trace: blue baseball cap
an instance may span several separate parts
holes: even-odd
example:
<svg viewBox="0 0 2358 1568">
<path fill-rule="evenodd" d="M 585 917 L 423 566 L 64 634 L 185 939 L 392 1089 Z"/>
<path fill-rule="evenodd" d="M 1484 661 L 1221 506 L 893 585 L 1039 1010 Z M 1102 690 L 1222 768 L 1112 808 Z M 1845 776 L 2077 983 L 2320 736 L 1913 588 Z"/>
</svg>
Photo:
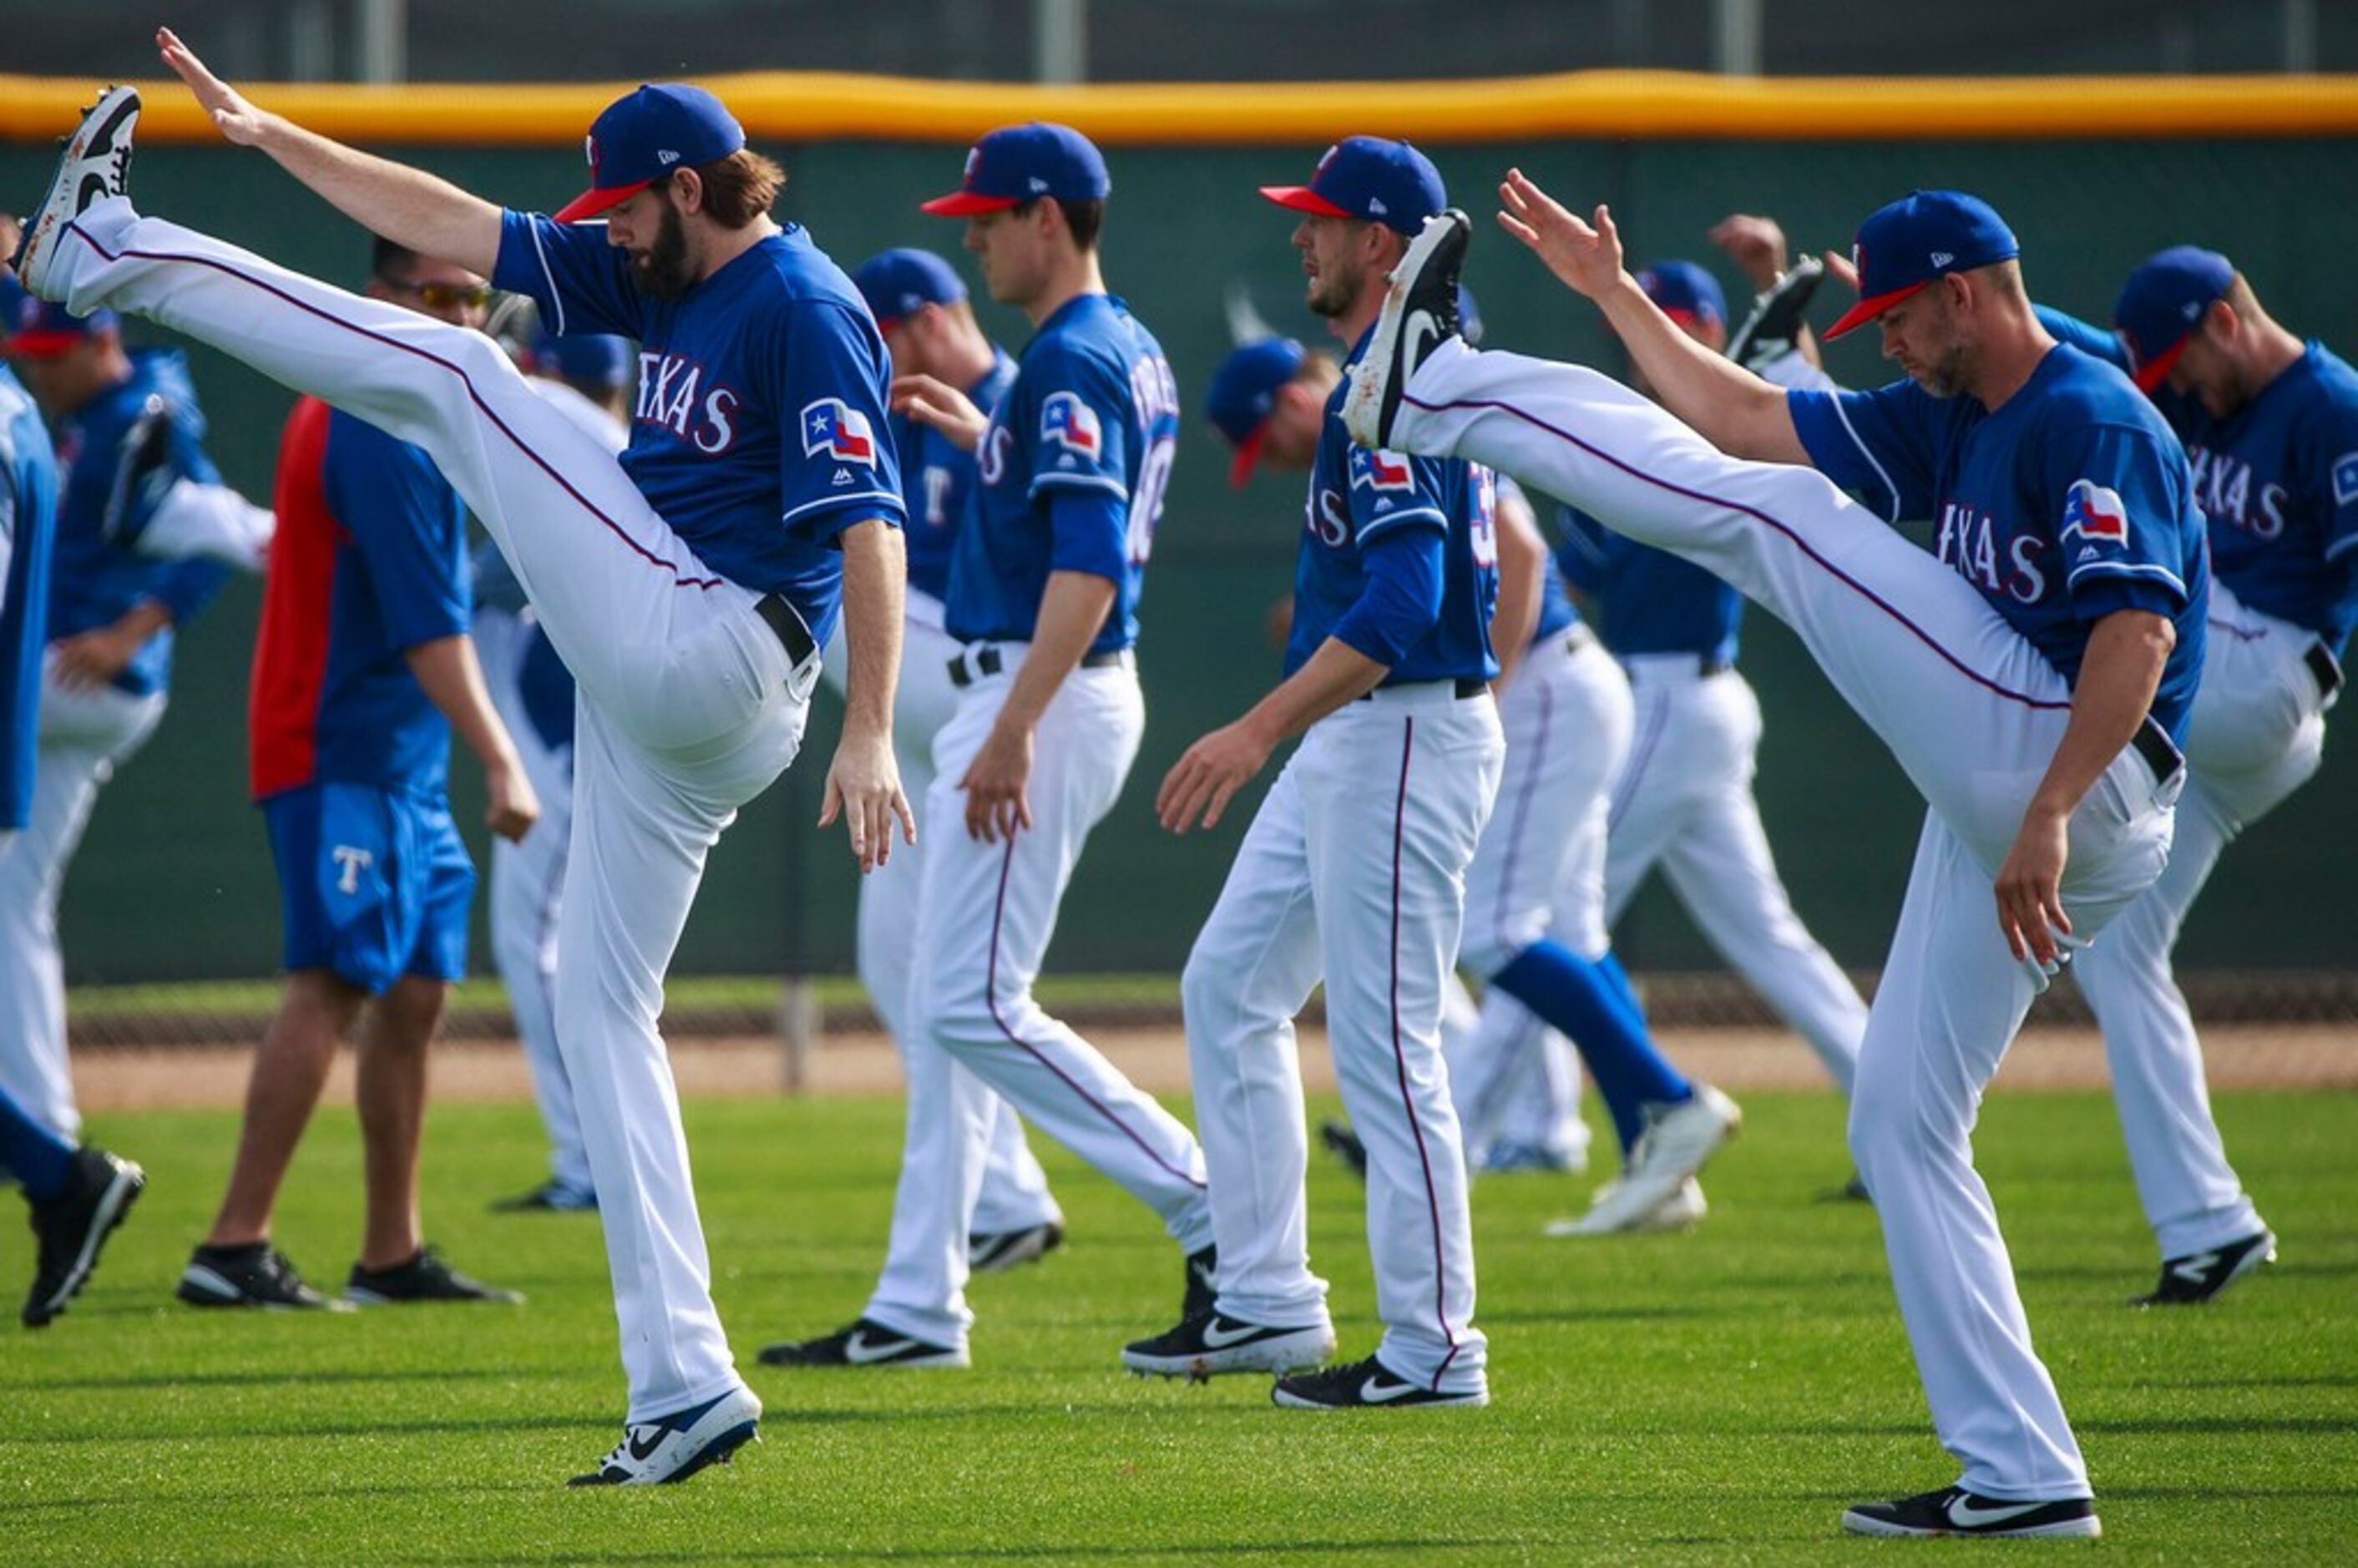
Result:
<svg viewBox="0 0 2358 1568">
<path fill-rule="evenodd" d="M 744 147 L 746 139 L 741 126 L 712 93 L 685 83 L 644 84 L 601 111 L 584 141 L 591 188 L 553 214 L 557 222 L 577 222 L 602 213 L 682 166 L 693 167 L 716 161 Z"/>
<path fill-rule="evenodd" d="M 1404 234 L 1417 234 L 1426 219 L 1441 211 L 1447 204 L 1444 186 L 1436 168 L 1424 155 L 1407 143 L 1361 135 L 1349 137 L 1330 146 L 1321 157 L 1307 186 L 1262 186 L 1260 192 L 1268 200 L 1289 209 L 1330 217 L 1379 222 Z"/>
<path fill-rule="evenodd" d="M 16 287 L 13 317 L 4 347 L 8 354 L 27 358 L 49 358 L 65 352 L 98 331 L 115 329 L 119 322 L 114 311 L 102 308 L 85 317 L 73 315 L 62 305 L 44 301 Z"/>
<path fill-rule="evenodd" d="M 992 130 L 968 150 L 958 190 L 921 203 L 922 211 L 937 216 L 965 217 L 1003 210 L 1041 198 L 1065 200 L 1103 200 L 1110 193 L 1110 179 L 1100 151 L 1085 136 L 1071 127 L 1044 121 Z"/>
<path fill-rule="evenodd" d="M 2130 357 L 2133 375 L 2139 388 L 2150 394 L 2167 379 L 2210 306 L 2224 296 L 2236 276 L 2233 265 L 2223 254 L 2191 245 L 2179 245 L 2161 251 L 2139 265 L 2126 281 L 2114 308 L 2114 324 Z"/>
<path fill-rule="evenodd" d="M 1918 190 L 1875 211 L 1859 226 L 1852 256 L 1859 276 L 1860 299 L 1823 333 L 1830 341 L 1872 320 L 1942 276 L 2015 258 L 2020 254 L 2017 238 L 1992 207 L 1976 197 L 1960 191 Z"/>
<path fill-rule="evenodd" d="M 1725 298 L 1718 281 L 1703 266 L 1687 260 L 1671 260 L 1652 264 L 1636 274 L 1636 282 L 1650 300 L 1674 321 L 1702 321 L 1725 326 L 1726 319 Z"/>
<path fill-rule="evenodd" d="M 569 383 L 615 389 L 625 385 L 631 378 L 633 353 L 628 341 L 619 336 L 590 334 L 560 337 L 545 331 L 536 336 L 529 350 L 530 367 L 545 374 L 552 374 Z"/>
<path fill-rule="evenodd" d="M 852 275 L 852 280 L 881 328 L 892 326 L 927 305 L 949 305 L 967 299 L 968 289 L 950 264 L 933 252 L 917 248 L 904 247 L 885 250 L 861 263 Z"/>
<path fill-rule="evenodd" d="M 1307 355 L 1303 344 L 1292 339 L 1269 338 L 1237 348 L 1223 359 L 1212 375 L 1206 400 L 1206 416 L 1236 449 L 1228 479 L 1232 488 L 1244 485 L 1258 460 L 1279 391 L 1298 373 Z"/>
</svg>

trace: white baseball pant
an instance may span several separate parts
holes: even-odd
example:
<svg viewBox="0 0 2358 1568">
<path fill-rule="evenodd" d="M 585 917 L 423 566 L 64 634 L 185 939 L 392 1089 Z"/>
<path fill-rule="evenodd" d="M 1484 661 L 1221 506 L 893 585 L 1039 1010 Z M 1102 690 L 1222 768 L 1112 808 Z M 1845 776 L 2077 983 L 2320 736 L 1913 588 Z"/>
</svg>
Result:
<svg viewBox="0 0 2358 1568">
<path fill-rule="evenodd" d="M 994 845 L 967 834 L 962 778 L 991 730 L 1026 646 L 1000 643 L 1002 673 L 974 679 L 934 742 L 936 770 L 925 816 L 934 827 L 925 860 L 914 950 L 925 956 L 909 991 L 914 1026 L 903 1048 L 909 1080 L 908 1128 L 887 1260 L 864 1315 L 896 1332 L 936 1345 L 963 1346 L 973 1318 L 965 1300 L 968 1247 L 990 1135 L 992 1094 L 1157 1213 L 1184 1253 L 1212 1242 L 1202 1153 L 1193 1134 L 1075 1032 L 1040 1009 L 1032 994 L 1065 892 L 1090 831 L 1114 805 L 1138 751 L 1145 716 L 1136 674 L 1128 664 L 1072 671 L 1039 721 L 1027 794 L 1033 826 Z"/>
<path fill-rule="evenodd" d="M 875 1011 L 906 1066 L 912 977 L 915 970 L 917 911 L 924 855 L 933 838 L 929 829 L 916 845 L 897 845 L 892 860 L 862 879 L 859 893 L 856 963 Z M 954 713 L 957 694 L 947 667 L 961 647 L 945 630 L 943 605 L 913 587 L 906 593 L 901 665 L 894 713 L 894 750 L 904 793 L 912 802 L 925 802 L 934 779 L 934 740 Z M 976 1233 L 999 1234 L 1063 1220 L 1045 1175 L 1028 1146 L 1021 1119 L 1004 1101 L 993 1094 L 983 1180 L 971 1223 Z M 823 664 L 824 678 L 840 696 L 844 690 L 843 630 L 838 626 Z"/>
<path fill-rule="evenodd" d="M 1704 937 L 1805 1041 L 1845 1094 L 1851 1089 L 1868 1010 L 1849 979 L 1799 919 L 1779 876 L 1752 789 L 1762 725 L 1758 702 L 1749 684 L 1732 668 L 1704 676 L 1693 654 L 1637 655 L 1626 660 L 1636 705 L 1635 736 L 1628 764 L 1614 787 L 1605 880 L 1606 921 L 1616 923 L 1646 877 L 1657 865 Z"/>
<path fill-rule="evenodd" d="M 120 766 L 146 742 L 162 718 L 168 698 L 162 691 L 138 697 L 111 687 L 75 688 L 58 682 L 53 660 L 45 665 L 37 733 L 34 790 L 26 827 L 0 864 L 0 1087 L 30 1116 L 61 1138 L 79 1142 L 81 1119 L 75 1098 L 67 1041 L 63 969 L 56 920 L 62 883 L 99 792 Z"/>
<path fill-rule="evenodd" d="M 2229 1162 L 2211 1111 L 2200 1039 L 2172 970 L 2171 957 L 2182 923 L 2227 845 L 2304 784 L 2320 766 L 2327 701 L 2306 659 L 2316 634 L 2248 608 L 2214 579 L 2207 625 L 2205 664 L 2188 732 L 2188 776 L 2170 862 L 2157 883 L 2115 922 L 2103 944 L 2074 959 L 2074 974 L 2102 1028 L 2118 1109 L 2142 1206 L 2165 1260 L 2199 1253 L 2260 1231 L 2264 1224 Z"/>
<path fill-rule="evenodd" d="M 1440 1047 L 1444 992 L 1465 925 L 1467 873 L 1497 795 L 1506 750 L 1496 705 L 1486 696 L 1459 699 L 1447 681 L 1382 690 L 1314 724 L 1262 802 L 1185 968 L 1182 990 L 1196 1112 L 1210 1171 L 1221 1314 L 1253 1323 L 1291 1327 L 1329 1325 L 1325 1281 L 1309 1271 L 1305 1212 L 1306 1122 L 1293 1021 L 1323 977 L 1329 1043 L 1344 1105 L 1367 1150 L 1367 1228 L 1384 1334 L 1377 1353 L 1393 1374 L 1441 1392 L 1474 1392 L 1487 1388 L 1485 1336 L 1473 1325 L 1476 1288 L 1464 1146 Z"/>
<path fill-rule="evenodd" d="M 1391 444 L 1401 450 L 1482 461 L 1712 571 L 1792 626 L 1841 694 L 1889 747 L 1931 807 L 1854 1083 L 1849 1141 L 1877 1208 L 1898 1300 L 1941 1441 L 1961 1460 L 1963 1487 L 2001 1499 L 2087 1496 L 2086 1468 L 2049 1373 L 2036 1356 L 1989 1193 L 1972 1165 L 1970 1136 L 1981 1098 L 2042 981 L 2008 952 L 1995 918 L 1994 879 L 2069 720 L 2071 692 L 2050 665 L 1963 580 L 1804 467 L 1734 460 L 1650 401 L 1588 370 L 1469 349 L 1453 339 L 1427 359 L 1405 391 Z M 2161 781 L 2134 747 L 2124 749 L 2071 816 L 2061 898 L 2079 935 L 2093 936 L 2157 879 L 2167 858 L 2179 772 Z"/>
<path fill-rule="evenodd" d="M 493 537 L 579 687 L 574 818 L 557 981 L 557 1027 L 600 1204 L 633 1422 L 651 1422 L 741 1386 L 715 1306 L 672 1074 L 656 1028 L 662 984 L 712 845 L 724 827 L 789 764 L 799 746 L 817 657 L 795 666 L 757 607 L 761 595 L 707 568 L 651 507 L 600 444 L 537 395 L 488 337 L 335 289 L 178 225 L 140 217 L 119 197 L 91 207 L 58 239 L 54 271 L 76 313 L 109 307 L 166 325 L 426 449 Z"/>
</svg>

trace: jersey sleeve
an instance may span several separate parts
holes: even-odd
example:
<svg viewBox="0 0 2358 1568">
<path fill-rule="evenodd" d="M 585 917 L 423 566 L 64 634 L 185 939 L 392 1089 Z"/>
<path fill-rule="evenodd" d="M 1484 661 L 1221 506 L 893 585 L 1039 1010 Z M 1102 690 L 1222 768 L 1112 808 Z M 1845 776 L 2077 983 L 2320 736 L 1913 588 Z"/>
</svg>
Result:
<svg viewBox="0 0 2358 1568">
<path fill-rule="evenodd" d="M 2358 576 L 2358 406 L 2338 403 L 2330 406 L 2318 427 L 2311 453 L 2306 455 L 2306 464 L 2322 491 L 2324 526 L 2323 553 L 2328 563 L 2339 563 L 2344 571 Z"/>
<path fill-rule="evenodd" d="M 607 243 L 605 224 L 560 224 L 544 215 L 510 211 L 503 212 L 499 251 L 492 279 L 495 287 L 530 297 L 539 308 L 542 322 L 556 335 L 609 333 L 637 339 L 644 337 L 644 300 L 631 279 L 628 257 L 621 248 Z"/>
<path fill-rule="evenodd" d="M 1786 395 L 1796 432 L 1813 466 L 1890 521 L 1930 519 L 1934 508 L 1933 399 L 1908 381 L 1870 391 L 1823 392 L 1791 391 Z"/>
<path fill-rule="evenodd" d="M 1449 524 L 1444 503 L 1444 460 L 1420 457 L 1352 445 L 1347 451 L 1347 504 L 1355 538 L 1361 548 L 1402 524 L 1447 532 Z"/>
<path fill-rule="evenodd" d="M 853 524 L 876 517 L 903 527 L 907 517 L 899 458 L 887 411 L 888 361 L 880 335 L 865 315 L 827 301 L 805 301 L 789 309 L 763 314 L 778 339 L 751 355 L 766 400 L 779 420 L 782 520 L 790 534 L 807 542 L 825 544 Z"/>
<path fill-rule="evenodd" d="M 1092 359 L 1067 351 L 1027 361 L 1022 371 L 1023 406 L 1011 411 L 1027 422 L 1032 464 L 1026 494 L 1034 499 L 1050 491 L 1096 491 L 1125 505 L 1130 498 L 1130 448 L 1134 440 L 1127 384 L 1117 384 L 1109 369 Z"/>
<path fill-rule="evenodd" d="M 2048 481 L 2068 591 L 2079 620 L 2093 621 L 2125 608 L 2174 616 L 2188 604 L 2182 519 L 2189 503 L 2176 451 L 2164 451 L 2165 435 L 2128 426 L 2095 425 L 2050 460 Z"/>
<path fill-rule="evenodd" d="M 354 419 L 339 419 L 331 428 L 325 468 L 328 503 L 367 564 L 376 607 L 391 643 L 405 650 L 469 631 L 471 613 L 471 596 L 451 536 L 456 502 L 449 486 L 423 451 Z"/>
<path fill-rule="evenodd" d="M 2131 369 L 2125 347 L 2115 334 L 2062 310 L 2041 304 L 2033 307 L 2040 325 L 2057 341 L 2125 372 Z"/>
</svg>

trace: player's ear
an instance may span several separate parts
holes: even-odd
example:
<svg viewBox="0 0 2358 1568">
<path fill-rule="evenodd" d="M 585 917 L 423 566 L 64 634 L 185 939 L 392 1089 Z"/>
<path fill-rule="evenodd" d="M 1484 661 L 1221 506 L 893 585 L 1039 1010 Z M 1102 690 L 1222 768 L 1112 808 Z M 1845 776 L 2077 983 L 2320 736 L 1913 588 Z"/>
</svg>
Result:
<svg viewBox="0 0 2358 1568">
<path fill-rule="evenodd" d="M 700 174 L 693 168 L 684 167 L 673 170 L 666 184 L 667 196 L 684 215 L 693 215 L 703 211 L 706 194 Z"/>
<path fill-rule="evenodd" d="M 2244 323 L 2227 298 L 2223 297 L 2211 304 L 2205 310 L 2198 325 L 2198 331 L 2205 331 L 2223 343 L 2232 343 L 2241 332 Z"/>
</svg>

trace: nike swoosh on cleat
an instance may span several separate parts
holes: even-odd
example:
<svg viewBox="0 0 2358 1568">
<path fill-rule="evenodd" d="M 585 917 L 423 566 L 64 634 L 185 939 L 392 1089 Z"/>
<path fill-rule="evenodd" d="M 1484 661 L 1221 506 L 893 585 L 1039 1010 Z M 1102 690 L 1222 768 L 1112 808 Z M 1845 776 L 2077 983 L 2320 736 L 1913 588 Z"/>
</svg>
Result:
<svg viewBox="0 0 2358 1568">
<path fill-rule="evenodd" d="M 626 1434 L 626 1448 L 634 1461 L 644 1463 L 656 1453 L 667 1434 L 665 1430 L 658 1425 L 644 1429 L 633 1429 Z M 648 1434 L 643 1447 L 641 1434 L 643 1430 Z"/>
<path fill-rule="evenodd" d="M 1404 1382 L 1388 1384 L 1374 1377 L 1370 1377 L 1360 1386 L 1359 1396 L 1362 1401 L 1370 1404 L 1389 1403 L 1419 1391 L 1417 1385 Z"/>
<path fill-rule="evenodd" d="M 1216 1316 L 1205 1325 L 1201 1338 L 1207 1348 L 1223 1349 L 1246 1342 L 1263 1332 L 1262 1326 L 1249 1324 L 1240 1324 L 1232 1328 L 1224 1327 L 1221 1320 Z"/>
<path fill-rule="evenodd" d="M 871 1364 L 916 1347 L 916 1341 L 905 1338 L 871 1341 L 862 1331 L 856 1331 L 846 1340 L 845 1354 L 847 1361 L 856 1365 Z"/>
<path fill-rule="evenodd" d="M 2191 1284 L 2203 1284 L 2209 1272 L 2220 1260 L 2220 1254 L 2214 1250 L 2188 1258 L 2172 1266 L 2171 1274 Z"/>
<path fill-rule="evenodd" d="M 1439 323 L 1429 311 L 1418 310 L 1410 313 L 1403 324 L 1401 351 L 1398 357 L 1398 373 L 1401 378 L 1401 393 L 1404 395 L 1406 380 L 1421 362 L 1426 346 L 1442 335 Z"/>
<path fill-rule="evenodd" d="M 1952 1499 L 1946 1510 L 1951 1522 L 1962 1528 L 1982 1528 L 2001 1524 L 2047 1506 L 2041 1502 L 2010 1503 L 1989 1508 L 1977 1507 L 1963 1496 Z"/>
</svg>

